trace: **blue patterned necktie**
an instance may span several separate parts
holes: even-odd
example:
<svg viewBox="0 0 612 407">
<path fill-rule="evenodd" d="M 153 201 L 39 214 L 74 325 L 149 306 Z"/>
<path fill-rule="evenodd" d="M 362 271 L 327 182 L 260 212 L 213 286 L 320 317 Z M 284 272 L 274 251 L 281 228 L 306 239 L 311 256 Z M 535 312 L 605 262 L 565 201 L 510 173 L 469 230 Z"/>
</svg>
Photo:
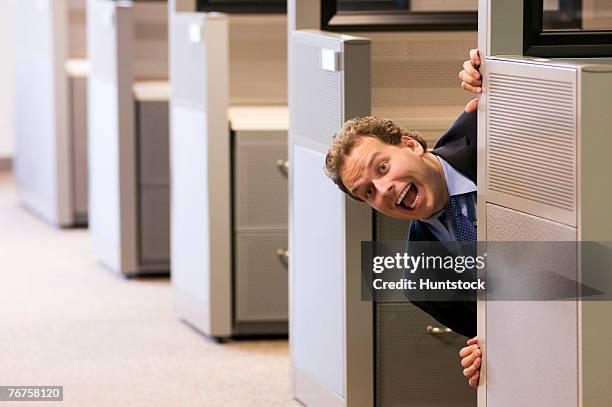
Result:
<svg viewBox="0 0 612 407">
<path fill-rule="evenodd" d="M 475 226 L 466 216 L 462 214 L 460 205 L 455 196 L 451 196 L 445 210 L 445 214 L 454 226 L 457 240 L 460 241 L 475 241 L 477 238 L 477 231 Z"/>
</svg>

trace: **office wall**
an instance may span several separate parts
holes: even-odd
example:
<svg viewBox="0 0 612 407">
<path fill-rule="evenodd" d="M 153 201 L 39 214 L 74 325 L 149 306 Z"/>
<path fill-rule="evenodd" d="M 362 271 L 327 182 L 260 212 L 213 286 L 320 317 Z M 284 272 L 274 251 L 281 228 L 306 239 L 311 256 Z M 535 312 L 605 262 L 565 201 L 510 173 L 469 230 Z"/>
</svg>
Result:
<svg viewBox="0 0 612 407">
<path fill-rule="evenodd" d="M 12 63 L 11 32 L 9 13 L 9 0 L 0 0 L 0 168 L 5 160 L 5 159 L 12 156 L 14 152 L 14 122 L 13 108 Z"/>
</svg>

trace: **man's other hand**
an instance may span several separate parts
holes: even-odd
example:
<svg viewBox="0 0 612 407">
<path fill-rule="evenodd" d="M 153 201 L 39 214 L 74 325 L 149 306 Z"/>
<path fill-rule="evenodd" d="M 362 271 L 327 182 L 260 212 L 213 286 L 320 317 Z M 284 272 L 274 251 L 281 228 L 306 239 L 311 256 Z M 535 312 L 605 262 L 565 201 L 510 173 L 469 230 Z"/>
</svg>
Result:
<svg viewBox="0 0 612 407">
<path fill-rule="evenodd" d="M 469 386 L 473 387 L 477 387 L 479 382 L 481 361 L 482 359 L 482 352 L 477 342 L 477 338 L 475 337 L 467 341 L 467 346 L 460 350 L 459 355 L 462 359 L 461 364 L 464 369 L 463 372 L 464 376 L 468 379 Z"/>
<path fill-rule="evenodd" d="M 482 92 L 482 80 L 479 70 L 481 62 L 478 49 L 472 49 L 470 52 L 470 59 L 463 63 L 463 69 L 459 74 L 459 78 L 462 82 L 461 83 L 462 88 L 470 92 L 478 94 Z M 478 98 L 472 100 L 466 105 L 465 110 L 467 112 L 472 112 L 477 108 L 478 102 Z"/>
</svg>

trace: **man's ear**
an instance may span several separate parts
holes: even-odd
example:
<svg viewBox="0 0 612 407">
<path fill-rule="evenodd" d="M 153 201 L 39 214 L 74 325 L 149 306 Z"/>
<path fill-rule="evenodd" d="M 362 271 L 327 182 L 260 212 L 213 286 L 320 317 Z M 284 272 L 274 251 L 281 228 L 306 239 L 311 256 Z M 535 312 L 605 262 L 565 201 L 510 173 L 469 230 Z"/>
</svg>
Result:
<svg viewBox="0 0 612 407">
<path fill-rule="evenodd" d="M 401 139 L 401 143 L 406 147 L 410 149 L 415 153 L 419 155 L 422 155 L 425 151 L 420 143 L 416 140 L 408 135 L 402 135 Z"/>
</svg>

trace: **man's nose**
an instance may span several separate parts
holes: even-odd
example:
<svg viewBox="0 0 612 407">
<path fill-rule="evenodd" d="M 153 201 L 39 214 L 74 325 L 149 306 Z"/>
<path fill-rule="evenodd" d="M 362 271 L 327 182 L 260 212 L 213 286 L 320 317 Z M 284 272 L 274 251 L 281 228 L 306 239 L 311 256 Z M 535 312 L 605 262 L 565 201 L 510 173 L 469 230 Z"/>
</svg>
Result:
<svg viewBox="0 0 612 407">
<path fill-rule="evenodd" d="M 375 180 L 374 179 L 373 183 L 378 193 L 384 196 L 387 196 L 392 194 L 393 190 L 393 183 L 389 181 L 384 178 L 380 178 Z"/>
</svg>

